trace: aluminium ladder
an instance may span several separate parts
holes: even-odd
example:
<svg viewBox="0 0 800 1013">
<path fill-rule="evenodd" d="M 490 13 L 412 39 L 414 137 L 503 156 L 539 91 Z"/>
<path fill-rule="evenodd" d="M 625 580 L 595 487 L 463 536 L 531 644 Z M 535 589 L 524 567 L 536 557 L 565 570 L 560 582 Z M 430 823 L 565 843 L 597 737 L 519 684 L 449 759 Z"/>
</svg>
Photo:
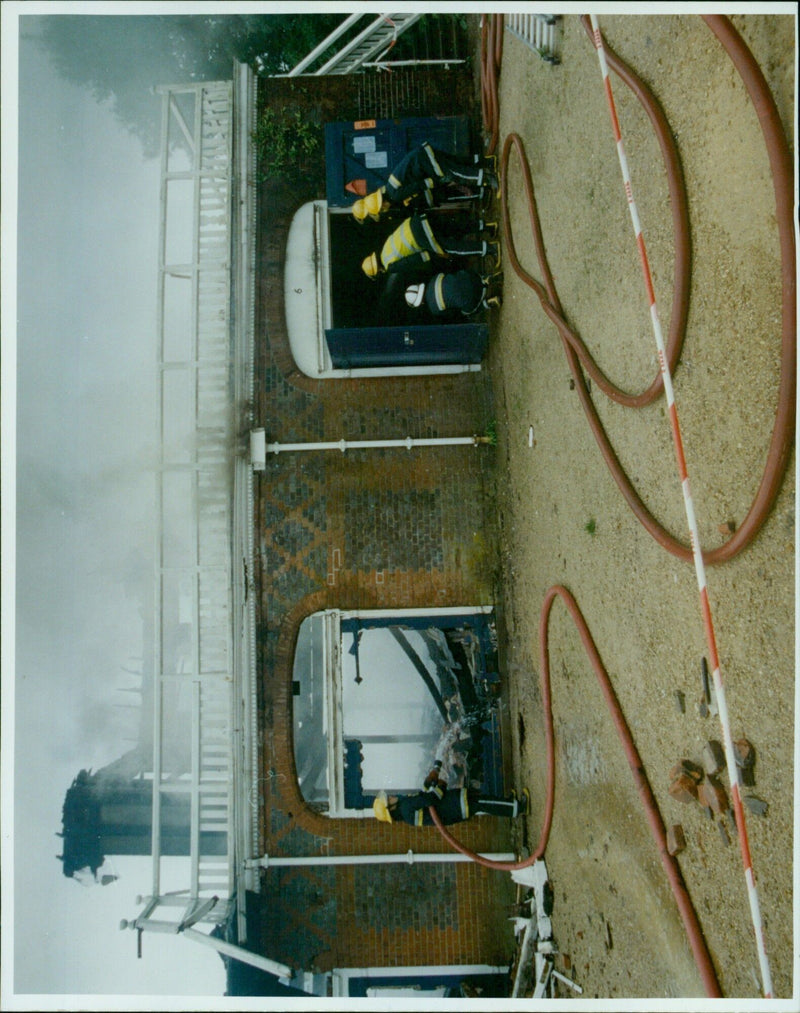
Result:
<svg viewBox="0 0 800 1013">
<path fill-rule="evenodd" d="M 332 33 L 285 76 L 292 77 L 307 73 L 316 76 L 328 74 L 344 75 L 358 71 L 371 61 L 373 62 L 391 48 L 399 37 L 424 15 L 408 13 L 394 13 L 377 17 L 339 51 L 329 58 L 319 69 L 312 71 L 306 70 L 322 55 L 350 28 L 364 15 L 355 13 L 349 17 Z"/>
<path fill-rule="evenodd" d="M 505 23 L 506 29 L 530 47 L 544 61 L 555 65 L 560 63 L 559 47 L 560 37 L 560 16 L 549 14 L 517 14 L 505 14 Z"/>
</svg>

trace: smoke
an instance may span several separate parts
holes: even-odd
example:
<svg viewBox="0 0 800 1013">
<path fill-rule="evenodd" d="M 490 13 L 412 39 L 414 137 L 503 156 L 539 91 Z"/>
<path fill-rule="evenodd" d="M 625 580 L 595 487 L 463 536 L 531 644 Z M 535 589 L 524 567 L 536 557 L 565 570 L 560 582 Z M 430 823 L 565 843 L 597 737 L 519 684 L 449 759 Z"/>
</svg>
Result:
<svg viewBox="0 0 800 1013">
<path fill-rule="evenodd" d="M 143 160 L 137 140 L 120 130 L 107 103 L 94 103 L 84 91 L 55 78 L 42 53 L 32 47 L 20 59 L 19 233 L 17 362 L 16 645 L 16 718 L 18 767 L 24 782 L 30 753 L 36 751 L 59 774 L 60 792 L 81 766 L 100 765 L 117 756 L 138 733 L 139 717 L 120 687 L 131 683 L 121 667 L 146 652 L 144 625 L 153 610 L 154 473 L 158 458 L 155 427 L 158 162 Z"/>
<path fill-rule="evenodd" d="M 120 917 L 109 906 L 119 884 L 102 891 L 74 889 L 55 862 L 65 792 L 80 768 L 100 769 L 136 745 L 144 716 L 139 694 L 130 693 L 152 669 L 155 514 L 155 471 L 157 466 L 156 399 L 159 162 L 142 158 L 140 141 L 120 127 L 110 105 L 57 77 L 41 48 L 22 45 L 19 64 L 17 406 L 16 434 L 3 433 L 4 449 L 16 450 L 16 599 L 3 605 L 16 610 L 15 655 L 14 690 L 13 820 L 4 824 L 14 874 L 13 981 L 18 990 L 40 993 L 147 991 L 149 967 L 136 960 L 135 940 L 115 931 Z M 126 874 L 125 914 L 135 911 L 134 894 L 148 884 L 146 873 Z M 114 62 L 116 53 L 94 45 L 98 59 Z M 173 956 L 168 971 L 175 982 L 183 958 Z M 183 973 L 184 985 L 200 979 Z"/>
</svg>

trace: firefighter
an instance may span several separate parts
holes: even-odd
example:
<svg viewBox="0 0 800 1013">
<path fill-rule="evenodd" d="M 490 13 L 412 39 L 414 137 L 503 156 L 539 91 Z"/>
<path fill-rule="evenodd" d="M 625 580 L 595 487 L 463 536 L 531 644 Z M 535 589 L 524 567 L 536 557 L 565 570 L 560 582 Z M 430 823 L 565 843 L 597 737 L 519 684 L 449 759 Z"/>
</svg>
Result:
<svg viewBox="0 0 800 1013">
<path fill-rule="evenodd" d="M 496 173 L 496 155 L 483 159 L 475 155 L 472 161 L 468 162 L 433 148 L 427 141 L 408 153 L 394 168 L 384 186 L 354 202 L 352 212 L 357 221 L 362 222 L 368 217 L 377 220 L 393 203 L 409 206 L 414 202 L 421 200 L 429 207 L 434 205 L 434 191 L 447 183 L 477 187 L 477 193 L 466 193 L 461 199 L 473 199 L 484 194 L 486 189 L 496 190 L 498 185 Z"/>
<path fill-rule="evenodd" d="M 446 825 L 464 821 L 476 815 L 490 815 L 499 817 L 514 818 L 527 815 L 529 806 L 529 794 L 526 788 L 519 799 L 515 795 L 505 798 L 483 795 L 473 788 L 462 788 L 448 789 L 445 782 L 441 780 L 441 762 L 437 761 L 423 786 L 423 790 L 413 795 L 388 795 L 382 791 L 376 797 L 373 803 L 373 812 L 378 821 L 390 823 L 402 822 L 415 826 L 428 826 L 434 823 L 429 809 L 434 807 L 441 822 Z"/>
<path fill-rule="evenodd" d="M 467 269 L 461 269 L 454 272 L 439 272 L 428 281 L 409 285 L 405 292 L 405 298 L 408 305 L 413 308 L 418 308 L 425 304 L 431 313 L 437 316 L 449 315 L 457 311 L 468 317 L 482 309 L 501 307 L 502 301 L 499 289 L 503 276 L 497 273 L 489 277 L 481 277 L 477 272 Z"/>
<path fill-rule="evenodd" d="M 491 242 L 478 236 L 469 236 L 449 234 L 437 224 L 435 233 L 432 223 L 426 215 L 415 214 L 403 222 L 386 240 L 379 255 L 373 252 L 362 261 L 362 270 L 372 281 L 383 273 L 395 275 L 429 270 L 436 265 L 434 258 L 446 259 L 451 256 L 492 256 L 499 266 L 500 248 L 496 241 Z M 477 231 L 487 230 L 496 235 L 497 224 L 479 221 Z"/>
</svg>

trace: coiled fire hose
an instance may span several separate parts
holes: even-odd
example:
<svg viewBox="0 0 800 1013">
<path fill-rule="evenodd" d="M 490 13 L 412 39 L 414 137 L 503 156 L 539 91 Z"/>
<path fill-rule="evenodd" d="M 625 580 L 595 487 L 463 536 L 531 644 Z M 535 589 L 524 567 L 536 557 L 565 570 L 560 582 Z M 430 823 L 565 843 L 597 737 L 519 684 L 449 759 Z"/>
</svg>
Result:
<svg viewBox="0 0 800 1013">
<path fill-rule="evenodd" d="M 796 388 L 796 322 L 795 249 L 792 219 L 793 180 L 789 150 L 771 92 L 752 54 L 726 17 L 706 16 L 705 21 L 735 64 L 758 115 L 772 171 L 781 254 L 782 286 L 781 374 L 776 415 L 764 475 L 747 517 L 730 540 L 715 550 L 698 552 L 704 564 L 728 561 L 749 545 L 766 519 L 780 490 L 793 446 Z M 642 395 L 629 395 L 615 387 L 595 364 L 581 340 L 566 323 L 546 258 L 528 163 L 521 139 L 514 133 L 506 138 L 501 157 L 503 223 L 509 258 L 516 273 L 535 291 L 545 311 L 560 333 L 580 399 L 598 444 L 620 490 L 642 524 L 665 549 L 683 560 L 693 560 L 693 551 L 669 534 L 650 514 L 623 471 L 593 405 L 581 366 L 607 395 L 622 404 L 635 407 L 651 403 L 664 389 L 661 372 Z M 531 857 L 518 863 L 495 863 L 465 848 L 445 829 L 433 808 L 432 819 L 450 845 L 483 865 L 508 872 L 531 864 L 544 854 L 552 822 L 555 759 L 547 639 L 548 616 L 556 595 L 567 603 L 604 694 L 627 757 L 690 942 L 695 960 L 708 996 L 721 996 L 717 975 L 677 862 L 667 851 L 663 822 L 630 732 L 609 679 L 577 603 L 567 589 L 557 585 L 548 591 L 542 608 L 539 633 L 542 695 L 547 747 L 547 776 L 545 814 L 540 840 Z M 655 129 L 667 171 L 675 235 L 674 292 L 670 332 L 664 354 L 670 374 L 678 360 L 686 328 L 690 270 L 690 241 L 685 189 L 680 164 L 664 114 L 648 89 L 610 48 L 603 43 L 604 59 L 641 101 Z M 543 285 L 524 271 L 516 256 L 506 196 L 508 161 L 512 145 L 519 156 Z M 495 151 L 499 134 L 497 84 L 502 54 L 503 15 L 483 16 L 481 41 L 482 83 L 481 98 L 489 151 Z M 765 994 L 772 994 L 765 954 Z M 752 871 L 748 868 L 748 886 L 753 894 Z M 581 20 L 592 39 L 588 17 Z M 745 838 L 742 843 L 745 856 L 748 851 Z"/>
<path fill-rule="evenodd" d="M 696 963 L 708 995 L 718 997 L 722 994 L 708 949 L 677 860 L 668 850 L 665 828 L 641 759 L 606 670 L 585 620 L 572 594 L 564 586 L 556 585 L 547 591 L 540 615 L 539 634 L 540 675 L 545 726 L 547 770 L 545 813 L 539 841 L 529 858 L 517 863 L 501 863 L 484 857 L 463 847 L 442 824 L 433 806 L 430 811 L 435 824 L 451 846 L 485 867 L 503 871 L 512 871 L 529 866 L 544 855 L 551 827 L 555 792 L 555 752 L 548 642 L 548 624 L 552 605 L 558 596 L 564 601 L 576 626 L 609 708 L 624 749 L 638 791 L 645 808 L 649 825 L 687 933 Z"/>
</svg>

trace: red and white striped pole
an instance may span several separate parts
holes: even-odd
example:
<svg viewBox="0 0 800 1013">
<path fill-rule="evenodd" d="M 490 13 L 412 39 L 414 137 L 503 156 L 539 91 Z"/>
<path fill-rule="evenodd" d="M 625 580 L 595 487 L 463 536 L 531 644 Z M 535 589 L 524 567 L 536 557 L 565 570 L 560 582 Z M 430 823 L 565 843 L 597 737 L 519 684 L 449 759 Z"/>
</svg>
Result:
<svg viewBox="0 0 800 1013">
<path fill-rule="evenodd" d="M 701 609 L 724 743 L 737 829 L 747 885 L 750 908 L 762 976 L 762 990 L 766 998 L 772 998 L 771 973 L 765 947 L 759 900 L 752 865 L 745 817 L 728 711 L 721 675 L 712 615 L 708 595 L 705 569 L 687 470 L 671 375 L 669 370 L 644 239 L 635 202 L 609 75 L 609 71 L 602 37 L 596 15 L 590 15 L 594 43 L 597 50 L 630 212 L 642 267 L 667 403 L 679 475 L 681 482 L 700 597 Z"/>
</svg>

